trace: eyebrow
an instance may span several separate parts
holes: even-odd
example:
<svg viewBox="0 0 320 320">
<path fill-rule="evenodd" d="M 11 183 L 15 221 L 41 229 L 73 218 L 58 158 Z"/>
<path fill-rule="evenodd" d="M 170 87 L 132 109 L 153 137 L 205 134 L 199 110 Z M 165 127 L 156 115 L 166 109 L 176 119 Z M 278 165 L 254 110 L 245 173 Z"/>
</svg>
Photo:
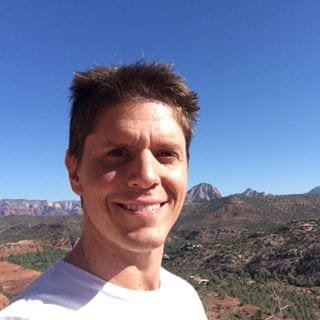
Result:
<svg viewBox="0 0 320 320">
<path fill-rule="evenodd" d="M 127 143 L 115 142 L 109 141 L 105 141 L 101 143 L 97 146 L 100 147 L 109 147 L 117 145 L 118 146 L 128 147 L 131 146 Z"/>
<path fill-rule="evenodd" d="M 114 146 L 126 148 L 130 148 L 135 147 L 135 145 L 124 142 L 125 143 L 119 142 L 113 142 L 110 140 L 106 140 L 108 141 L 100 142 L 102 143 L 98 144 L 98 148 L 114 147 Z M 160 147 L 158 148 L 181 149 L 181 145 L 178 143 L 174 142 L 170 140 L 171 141 L 160 142 L 156 144 Z"/>
</svg>

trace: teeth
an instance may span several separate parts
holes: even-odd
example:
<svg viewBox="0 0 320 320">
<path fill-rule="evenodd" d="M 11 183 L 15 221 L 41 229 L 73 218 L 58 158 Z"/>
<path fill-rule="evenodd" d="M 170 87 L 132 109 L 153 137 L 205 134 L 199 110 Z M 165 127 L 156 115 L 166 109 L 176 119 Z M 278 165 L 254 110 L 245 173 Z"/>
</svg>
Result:
<svg viewBox="0 0 320 320">
<path fill-rule="evenodd" d="M 146 212 L 154 211 L 160 208 L 160 204 L 141 205 L 128 204 L 124 205 L 123 206 L 123 207 L 129 210 L 135 211 Z"/>
</svg>

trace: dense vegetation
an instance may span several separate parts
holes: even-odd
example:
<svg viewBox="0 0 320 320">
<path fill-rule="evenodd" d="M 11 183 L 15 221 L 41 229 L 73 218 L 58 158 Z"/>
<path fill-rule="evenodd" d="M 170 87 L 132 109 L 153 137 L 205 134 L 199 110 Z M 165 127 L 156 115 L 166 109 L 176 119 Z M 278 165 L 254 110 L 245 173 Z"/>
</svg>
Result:
<svg viewBox="0 0 320 320">
<path fill-rule="evenodd" d="M 26 268 L 33 269 L 40 271 L 46 270 L 51 264 L 57 260 L 63 258 L 67 254 L 68 250 L 50 248 L 46 248 L 46 249 L 40 252 L 31 252 L 23 254 L 15 255 L 10 256 L 5 259 L 8 261 L 20 265 Z"/>
</svg>

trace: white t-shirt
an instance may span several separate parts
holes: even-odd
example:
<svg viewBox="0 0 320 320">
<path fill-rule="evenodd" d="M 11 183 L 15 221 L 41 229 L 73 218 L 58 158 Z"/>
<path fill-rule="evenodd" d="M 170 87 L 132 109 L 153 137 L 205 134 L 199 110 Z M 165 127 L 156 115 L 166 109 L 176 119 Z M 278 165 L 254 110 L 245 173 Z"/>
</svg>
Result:
<svg viewBox="0 0 320 320">
<path fill-rule="evenodd" d="M 105 281 L 79 268 L 61 260 L 55 263 L 15 299 L 13 303 L 0 312 L 0 320 L 71 320 L 75 319 L 92 320 L 161 320 L 207 320 L 202 304 L 194 288 L 187 282 L 162 268 L 160 274 L 161 284 L 159 290 L 149 291 L 137 291 L 124 288 Z"/>
</svg>

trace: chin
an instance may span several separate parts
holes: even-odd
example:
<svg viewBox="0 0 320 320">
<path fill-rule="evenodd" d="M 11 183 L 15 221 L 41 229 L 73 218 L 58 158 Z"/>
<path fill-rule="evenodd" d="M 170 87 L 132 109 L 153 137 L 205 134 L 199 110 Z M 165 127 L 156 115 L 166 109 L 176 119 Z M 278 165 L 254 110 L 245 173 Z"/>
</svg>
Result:
<svg viewBox="0 0 320 320">
<path fill-rule="evenodd" d="M 128 246 L 134 251 L 149 251 L 158 249 L 162 249 L 164 245 L 164 243 L 167 237 L 167 233 L 163 234 L 153 234 L 151 231 L 148 235 L 144 231 L 143 234 L 130 234 L 129 237 Z"/>
</svg>

